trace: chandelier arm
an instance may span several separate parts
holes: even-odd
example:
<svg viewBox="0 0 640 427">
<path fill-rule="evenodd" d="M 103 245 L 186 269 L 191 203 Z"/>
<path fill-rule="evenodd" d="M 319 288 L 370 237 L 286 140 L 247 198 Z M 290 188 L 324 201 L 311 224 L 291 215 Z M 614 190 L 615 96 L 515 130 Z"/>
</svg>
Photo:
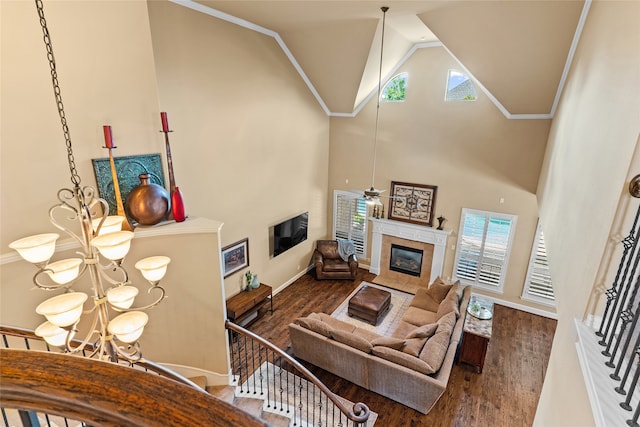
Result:
<svg viewBox="0 0 640 427">
<path fill-rule="evenodd" d="M 52 270 L 45 267 L 39 269 L 34 275 L 32 280 L 38 289 L 49 291 L 53 291 L 63 289 L 69 289 L 77 279 L 65 284 L 50 284 L 42 283 L 39 278 Z"/>
<path fill-rule="evenodd" d="M 66 351 L 72 354 L 78 353 L 84 350 L 84 349 L 89 342 L 91 337 L 100 332 L 95 329 L 97 325 L 98 319 L 98 313 L 96 312 L 93 317 L 92 323 L 87 334 L 80 344 L 76 347 L 71 346 L 71 340 L 75 335 L 78 331 L 77 326 L 80 322 L 81 318 L 73 325 L 69 332 L 67 336 L 66 347 Z M 99 349 L 100 346 L 93 346 L 97 348 L 95 348 L 89 357 L 93 357 Z M 89 310 L 87 313 L 89 313 L 95 309 L 95 305 L 94 308 Z"/>
<path fill-rule="evenodd" d="M 110 285 L 114 285 L 118 286 L 121 285 L 130 284 L 129 277 L 127 270 L 117 263 L 112 260 L 109 264 L 105 265 L 99 264 L 100 267 L 99 272 L 100 276 L 107 281 Z M 115 273 L 117 271 L 121 273 L 123 277 L 123 279 L 119 281 L 117 279 L 113 279 L 106 271 L 108 270 Z"/>
<path fill-rule="evenodd" d="M 119 308 L 115 306 L 107 301 L 107 303 L 112 310 L 119 312 L 141 311 L 145 310 L 150 309 L 158 305 L 166 298 L 166 294 L 165 289 L 160 286 L 156 285 L 150 288 L 149 288 L 147 293 L 149 294 L 156 289 L 161 291 L 161 295 L 153 302 L 147 305 L 140 307 L 133 307 L 125 309 L 123 308 Z"/>
<path fill-rule="evenodd" d="M 118 346 L 114 338 L 112 338 L 111 343 L 111 347 L 120 358 L 125 360 L 131 363 L 135 363 L 142 360 L 142 353 L 138 341 L 132 344 L 128 344 L 128 348 L 133 348 L 132 352 L 127 352 L 122 349 L 122 347 Z"/>
</svg>

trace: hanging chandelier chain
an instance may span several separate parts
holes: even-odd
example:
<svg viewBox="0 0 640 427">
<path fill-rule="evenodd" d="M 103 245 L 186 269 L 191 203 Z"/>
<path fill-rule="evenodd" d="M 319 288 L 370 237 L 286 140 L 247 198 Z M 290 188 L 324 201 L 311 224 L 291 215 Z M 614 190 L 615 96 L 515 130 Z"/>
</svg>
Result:
<svg viewBox="0 0 640 427">
<path fill-rule="evenodd" d="M 379 118 L 380 103 L 382 80 L 383 57 L 384 47 L 384 41 L 386 17 L 386 14 L 389 9 L 390 8 L 385 6 L 381 8 L 383 15 L 382 27 L 381 36 L 381 45 L 379 69 L 379 74 L 377 92 L 376 114 L 375 119 L 374 142 L 373 158 L 371 188 L 372 192 L 374 189 L 377 154 L 378 128 Z"/>
<path fill-rule="evenodd" d="M 36 5 L 43 34 L 43 39 L 46 47 L 47 57 L 49 63 L 55 100 L 62 127 L 63 134 L 67 149 L 67 155 L 69 167 L 71 175 L 71 180 L 75 187 L 79 187 L 81 180 L 77 172 L 75 161 L 72 148 L 70 133 L 68 126 L 61 95 L 61 91 L 57 76 L 57 72 L 51 39 L 44 14 L 43 5 L 42 0 L 35 0 Z"/>
</svg>

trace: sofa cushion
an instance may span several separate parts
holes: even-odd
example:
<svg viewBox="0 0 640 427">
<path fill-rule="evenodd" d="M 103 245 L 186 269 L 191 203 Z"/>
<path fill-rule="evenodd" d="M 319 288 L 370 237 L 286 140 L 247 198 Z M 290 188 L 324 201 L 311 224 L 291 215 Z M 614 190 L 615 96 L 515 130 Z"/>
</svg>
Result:
<svg viewBox="0 0 640 427">
<path fill-rule="evenodd" d="M 374 346 L 382 346 L 391 348 L 397 350 L 402 350 L 405 344 L 405 340 L 400 338 L 390 337 L 382 337 L 374 339 L 370 342 Z"/>
<path fill-rule="evenodd" d="M 382 336 L 372 331 L 367 330 L 362 328 L 356 327 L 357 328 L 353 331 L 353 335 L 354 334 L 362 338 L 363 338 L 369 342 L 371 342 L 377 339 L 382 338 Z"/>
<path fill-rule="evenodd" d="M 334 329 L 332 332 L 332 337 L 337 341 L 359 350 L 364 352 L 369 353 L 373 347 L 371 343 L 364 338 L 353 333 L 348 332 L 338 329 Z"/>
<path fill-rule="evenodd" d="M 428 364 L 416 357 L 414 357 L 400 351 L 384 346 L 374 346 L 371 353 L 389 361 L 425 374 L 430 374 L 435 372 Z"/>
<path fill-rule="evenodd" d="M 417 288 L 415 295 L 410 302 L 410 306 L 417 307 L 428 311 L 437 312 L 440 301 L 435 300 L 432 294 L 430 294 L 427 288 Z"/>
<path fill-rule="evenodd" d="M 424 346 L 428 338 L 412 338 L 410 339 L 406 339 L 406 343 L 402 351 L 414 357 L 418 357 Z"/>
<path fill-rule="evenodd" d="M 437 320 L 436 317 L 436 313 L 415 307 L 410 306 L 405 312 L 402 318 L 403 321 L 407 322 L 416 326 L 421 326 L 429 323 L 433 323 Z"/>
<path fill-rule="evenodd" d="M 454 312 L 450 312 L 438 320 L 438 328 L 433 336 L 428 339 L 419 355 L 419 359 L 423 361 L 435 372 L 439 370 L 442 364 L 448 348 L 453 330 L 456 322 L 456 316 Z"/>
<path fill-rule="evenodd" d="M 433 298 L 436 302 L 440 303 L 447 295 L 450 290 L 454 285 L 451 283 L 447 283 L 438 276 L 432 283 L 427 290 L 427 291 Z"/>
<path fill-rule="evenodd" d="M 450 294 L 449 292 L 446 297 L 440 304 L 436 314 L 436 321 L 443 317 L 446 313 L 455 312 L 456 318 L 460 315 L 459 308 L 459 302 L 457 294 L 452 287 Z"/>
<path fill-rule="evenodd" d="M 326 323 L 334 329 L 342 330 L 348 332 L 352 332 L 356 329 L 355 325 L 342 321 L 331 316 L 325 313 L 316 313 L 319 319 Z"/>
<path fill-rule="evenodd" d="M 294 323 L 299 325 L 305 328 L 320 334 L 331 339 L 332 335 L 333 328 L 326 323 L 316 318 L 307 317 L 303 318 L 294 319 Z"/>
<path fill-rule="evenodd" d="M 407 334 L 405 338 L 409 339 L 414 338 L 428 338 L 432 336 L 436 331 L 438 327 L 438 323 L 431 323 L 415 328 L 411 332 Z"/>
<path fill-rule="evenodd" d="M 397 325 L 391 336 L 396 338 L 400 338 L 403 339 L 411 332 L 416 328 L 416 325 L 400 320 Z"/>
</svg>

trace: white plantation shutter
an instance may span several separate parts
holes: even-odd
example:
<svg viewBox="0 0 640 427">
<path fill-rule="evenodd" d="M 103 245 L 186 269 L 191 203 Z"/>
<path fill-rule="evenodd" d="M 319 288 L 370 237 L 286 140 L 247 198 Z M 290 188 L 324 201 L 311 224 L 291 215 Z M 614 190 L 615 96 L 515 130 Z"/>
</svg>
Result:
<svg viewBox="0 0 640 427">
<path fill-rule="evenodd" d="M 555 298 L 551 279 L 543 233 L 540 224 L 538 224 L 534 241 L 522 298 L 550 305 L 555 305 Z"/>
<path fill-rule="evenodd" d="M 355 198 L 353 193 L 338 190 L 334 190 L 334 219 L 333 217 L 334 228 L 333 232 L 334 238 L 341 238 L 353 240 L 357 257 L 361 258 L 365 258 L 366 241 L 367 207 L 364 199 L 359 199 Z"/>
<path fill-rule="evenodd" d="M 463 208 L 462 213 L 454 270 L 454 277 L 464 283 L 499 291 L 501 292 L 503 287 L 513 235 L 515 230 L 516 217 L 512 215 L 480 211 Z"/>
</svg>

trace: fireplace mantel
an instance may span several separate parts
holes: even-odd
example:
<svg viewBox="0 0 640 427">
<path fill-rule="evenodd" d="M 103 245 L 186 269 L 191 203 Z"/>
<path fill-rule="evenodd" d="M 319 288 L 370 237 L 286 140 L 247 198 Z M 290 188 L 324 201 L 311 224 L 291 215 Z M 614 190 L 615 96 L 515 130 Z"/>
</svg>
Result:
<svg viewBox="0 0 640 427">
<path fill-rule="evenodd" d="M 434 248 L 430 276 L 430 282 L 442 274 L 444 259 L 447 243 L 447 239 L 452 232 L 449 230 L 438 230 L 433 228 L 394 220 L 369 218 L 372 223 L 372 252 L 369 272 L 376 274 L 380 274 L 380 266 L 382 247 L 382 235 L 388 235 L 418 242 L 433 244 Z"/>
</svg>

